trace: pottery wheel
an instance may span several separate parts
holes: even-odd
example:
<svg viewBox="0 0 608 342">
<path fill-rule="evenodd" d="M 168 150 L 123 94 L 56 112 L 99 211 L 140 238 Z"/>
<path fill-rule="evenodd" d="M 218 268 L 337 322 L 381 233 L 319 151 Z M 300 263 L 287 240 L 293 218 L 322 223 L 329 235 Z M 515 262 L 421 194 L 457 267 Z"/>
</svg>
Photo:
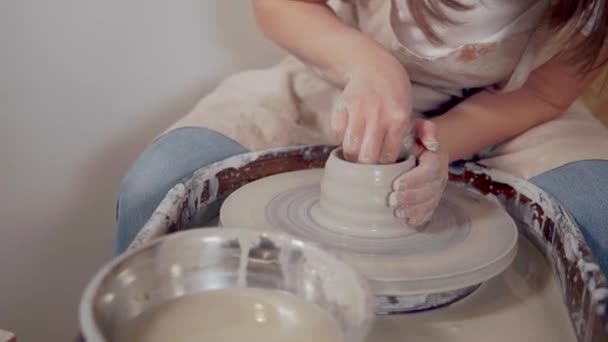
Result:
<svg viewBox="0 0 608 342">
<path fill-rule="evenodd" d="M 314 213 L 319 203 L 322 168 L 285 173 L 261 179 L 241 187 L 226 199 L 221 209 L 220 218 L 222 226 L 247 227 L 259 230 L 274 230 L 284 232 L 305 240 L 315 242 L 357 268 L 367 277 L 375 294 L 389 298 L 384 300 L 386 306 L 398 304 L 403 312 L 417 305 L 411 300 L 423 302 L 422 308 L 439 306 L 471 292 L 481 283 L 502 272 L 514 259 L 517 247 L 517 229 L 513 220 L 497 202 L 458 185 L 448 184 L 443 198 L 430 222 L 413 233 L 404 229 L 404 235 L 387 238 L 365 238 L 345 235 L 328 230 L 316 222 Z M 407 298 L 407 303 L 394 303 L 396 297 Z"/>
</svg>

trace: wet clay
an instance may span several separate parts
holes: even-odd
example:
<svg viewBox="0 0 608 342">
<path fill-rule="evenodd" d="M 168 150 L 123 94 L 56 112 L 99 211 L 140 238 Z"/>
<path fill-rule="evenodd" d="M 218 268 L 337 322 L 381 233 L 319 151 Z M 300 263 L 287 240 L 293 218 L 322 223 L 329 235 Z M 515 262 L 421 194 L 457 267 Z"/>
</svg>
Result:
<svg viewBox="0 0 608 342">
<path fill-rule="evenodd" d="M 408 226 L 404 220 L 397 217 L 389 204 L 389 195 L 392 191 L 394 181 L 405 172 L 415 167 L 415 156 L 410 156 L 399 163 L 379 165 L 352 163 L 345 160 L 341 148 L 332 151 L 325 166 L 322 178 L 320 182 L 320 194 L 318 203 L 314 204 L 310 213 L 312 219 L 321 226 L 328 230 L 349 236 L 358 236 L 364 238 L 385 238 L 396 237 L 415 232 L 415 228 Z"/>
<path fill-rule="evenodd" d="M 541 253 L 529 242 L 524 238 L 520 238 L 518 255 L 510 267 L 501 274 L 485 283 L 469 297 L 446 308 L 415 314 L 378 317 L 367 342 L 419 342 L 460 342 L 481 341 L 504 342 L 575 342 L 576 338 L 561 295 L 558 283 L 551 271 L 551 267 Z"/>
<path fill-rule="evenodd" d="M 221 342 L 250 341 L 255 342 L 310 342 L 346 342 L 336 321 L 319 307 L 291 294 L 281 291 L 250 288 L 246 289 L 238 288 L 205 292 L 181 297 L 145 312 L 121 329 L 114 340 L 118 342 L 165 342 L 169 341 L 190 342 L 206 341 Z"/>
</svg>

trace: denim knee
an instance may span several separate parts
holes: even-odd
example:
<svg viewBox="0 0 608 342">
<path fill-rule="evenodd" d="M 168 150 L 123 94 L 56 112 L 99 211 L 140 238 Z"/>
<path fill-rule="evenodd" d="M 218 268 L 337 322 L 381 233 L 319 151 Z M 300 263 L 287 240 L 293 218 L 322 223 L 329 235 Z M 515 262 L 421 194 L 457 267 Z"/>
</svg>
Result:
<svg viewBox="0 0 608 342">
<path fill-rule="evenodd" d="M 165 134 L 152 143 L 137 159 L 123 180 L 117 200 L 116 218 L 115 255 L 125 250 L 171 188 L 198 169 L 205 166 L 224 159 L 247 151 L 243 146 L 221 134 L 205 128 L 193 127 L 177 129 Z"/>
<path fill-rule="evenodd" d="M 593 253 L 604 272 L 608 274 L 608 160 L 588 160 L 571 163 L 534 177 L 530 181 L 541 188 L 553 197 L 572 214 Z"/>
</svg>

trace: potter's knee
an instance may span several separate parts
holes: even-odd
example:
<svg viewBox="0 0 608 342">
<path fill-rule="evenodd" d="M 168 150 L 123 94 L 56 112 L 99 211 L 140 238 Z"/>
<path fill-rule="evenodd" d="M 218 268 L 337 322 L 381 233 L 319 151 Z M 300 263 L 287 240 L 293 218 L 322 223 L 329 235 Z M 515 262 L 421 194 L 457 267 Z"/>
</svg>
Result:
<svg viewBox="0 0 608 342">
<path fill-rule="evenodd" d="M 123 220 L 129 217 L 137 217 L 143 214 L 149 214 L 162 199 L 162 198 L 174 184 L 165 174 L 162 169 L 155 168 L 155 165 L 150 164 L 148 170 L 142 173 L 142 169 L 135 164 L 124 178 L 121 185 L 117 198 L 117 219 L 120 225 L 121 217 Z"/>
<path fill-rule="evenodd" d="M 117 203 L 118 215 L 122 212 L 130 213 L 137 212 L 139 207 L 146 202 L 152 197 L 157 197 L 168 189 L 171 185 L 167 183 L 166 178 L 160 173 L 142 173 L 132 169 L 124 178 L 121 184 L 117 199 Z"/>
<path fill-rule="evenodd" d="M 122 182 L 118 197 L 117 210 L 117 230 L 133 230 L 141 228 L 170 189 L 179 182 L 186 178 L 199 168 L 240 153 L 246 152 L 245 148 L 234 141 L 216 132 L 199 127 L 177 129 L 161 136 L 141 154 L 130 169 Z"/>
<path fill-rule="evenodd" d="M 131 169 L 122 182 L 117 198 L 116 207 L 116 220 L 115 243 L 114 249 L 115 255 L 123 252 L 133 240 L 137 234 L 145 224 L 165 195 L 174 184 L 167 182 L 167 178 L 160 173 L 141 173 L 137 167 Z"/>
<path fill-rule="evenodd" d="M 608 220 L 608 199 L 605 195 L 608 191 L 608 160 L 586 160 L 574 162 L 546 172 L 531 179 L 530 181 L 546 191 L 565 207 L 569 210 L 584 231 L 600 230 Z M 602 235 L 608 244 L 608 236 L 602 232 Z"/>
</svg>

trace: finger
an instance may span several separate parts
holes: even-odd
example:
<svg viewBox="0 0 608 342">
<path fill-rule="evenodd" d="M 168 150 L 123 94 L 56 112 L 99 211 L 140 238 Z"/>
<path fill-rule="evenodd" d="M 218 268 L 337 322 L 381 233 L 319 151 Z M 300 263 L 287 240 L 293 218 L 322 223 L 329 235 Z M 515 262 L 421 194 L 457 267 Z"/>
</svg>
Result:
<svg viewBox="0 0 608 342">
<path fill-rule="evenodd" d="M 417 226 L 425 223 L 425 219 L 431 216 L 438 204 L 438 196 L 436 196 L 425 202 L 409 208 L 406 208 L 404 211 L 407 221 L 409 225 Z"/>
<path fill-rule="evenodd" d="M 362 140 L 361 149 L 358 160 L 360 163 L 373 164 L 378 162 L 379 158 L 380 151 L 384 138 L 385 138 L 384 133 L 379 124 L 378 120 L 367 120 L 365 124 L 365 132 Z"/>
<path fill-rule="evenodd" d="M 334 109 L 332 113 L 330 124 L 332 130 L 335 136 L 337 141 L 341 142 L 343 141 L 345 132 L 347 127 L 348 119 L 348 113 L 346 103 L 341 96 L 336 103 Z"/>
<path fill-rule="evenodd" d="M 434 213 L 434 211 L 431 211 L 424 216 L 419 216 L 415 218 L 411 219 L 406 219 L 407 224 L 412 227 L 418 227 L 422 226 L 426 224 L 431 220 Z"/>
<path fill-rule="evenodd" d="M 404 208 L 399 207 L 394 210 L 394 215 L 395 217 L 403 220 L 407 220 L 406 213 Z"/>
<path fill-rule="evenodd" d="M 412 222 L 416 223 L 425 221 L 426 218 L 432 216 L 433 213 L 439 202 L 438 196 L 432 198 L 425 202 L 412 207 L 407 208 L 403 207 L 399 207 L 395 208 L 394 212 L 394 216 L 398 218 L 406 220 L 408 223 Z"/>
<path fill-rule="evenodd" d="M 365 127 L 365 123 L 363 113 L 359 104 L 355 103 L 350 103 L 347 105 L 348 117 L 347 127 L 344 135 L 343 144 L 344 158 L 349 161 L 356 162 L 358 159 Z"/>
<path fill-rule="evenodd" d="M 423 152 L 428 151 L 417 139 L 416 142 L 412 144 L 409 150 L 409 154 L 407 155 L 412 155 L 418 158 L 422 155 Z"/>
<path fill-rule="evenodd" d="M 417 145 L 417 140 L 414 131 L 410 129 L 407 132 L 402 140 L 401 147 L 403 154 L 410 154 L 412 153 L 412 149 Z"/>
<path fill-rule="evenodd" d="M 411 170 L 406 172 L 397 178 L 393 183 L 393 189 L 397 191 L 404 191 L 407 189 L 412 189 L 421 187 L 436 180 L 441 178 L 442 171 L 441 162 L 441 155 L 426 151 L 419 156 L 419 164 Z"/>
<path fill-rule="evenodd" d="M 380 151 L 380 163 L 386 164 L 389 163 L 394 163 L 398 158 L 401 153 L 403 140 L 406 130 L 405 126 L 394 125 L 388 126 L 387 132 L 384 138 Z"/>
<path fill-rule="evenodd" d="M 420 225 L 422 225 L 428 223 L 432 218 L 437 209 L 438 203 L 435 207 L 435 209 L 428 213 L 427 214 L 427 215 L 422 218 L 421 221 Z"/>
<path fill-rule="evenodd" d="M 435 152 L 439 151 L 440 146 L 438 141 L 436 125 L 432 121 L 428 120 L 418 120 L 416 123 L 416 133 L 418 138 L 421 142 L 424 147 L 430 151 Z"/>
<path fill-rule="evenodd" d="M 437 196 L 438 193 L 441 192 L 441 179 L 430 183 L 420 188 L 414 189 L 408 189 L 404 191 L 396 191 L 396 198 L 397 206 L 410 207 L 423 203 Z"/>
<path fill-rule="evenodd" d="M 423 203 L 437 196 L 437 194 L 442 193 L 445 182 L 441 179 L 437 179 L 437 180 L 427 184 L 427 185 L 420 188 L 401 191 L 394 191 L 389 194 L 387 201 L 389 207 L 394 208 L 406 208 L 418 205 L 418 204 Z"/>
</svg>

